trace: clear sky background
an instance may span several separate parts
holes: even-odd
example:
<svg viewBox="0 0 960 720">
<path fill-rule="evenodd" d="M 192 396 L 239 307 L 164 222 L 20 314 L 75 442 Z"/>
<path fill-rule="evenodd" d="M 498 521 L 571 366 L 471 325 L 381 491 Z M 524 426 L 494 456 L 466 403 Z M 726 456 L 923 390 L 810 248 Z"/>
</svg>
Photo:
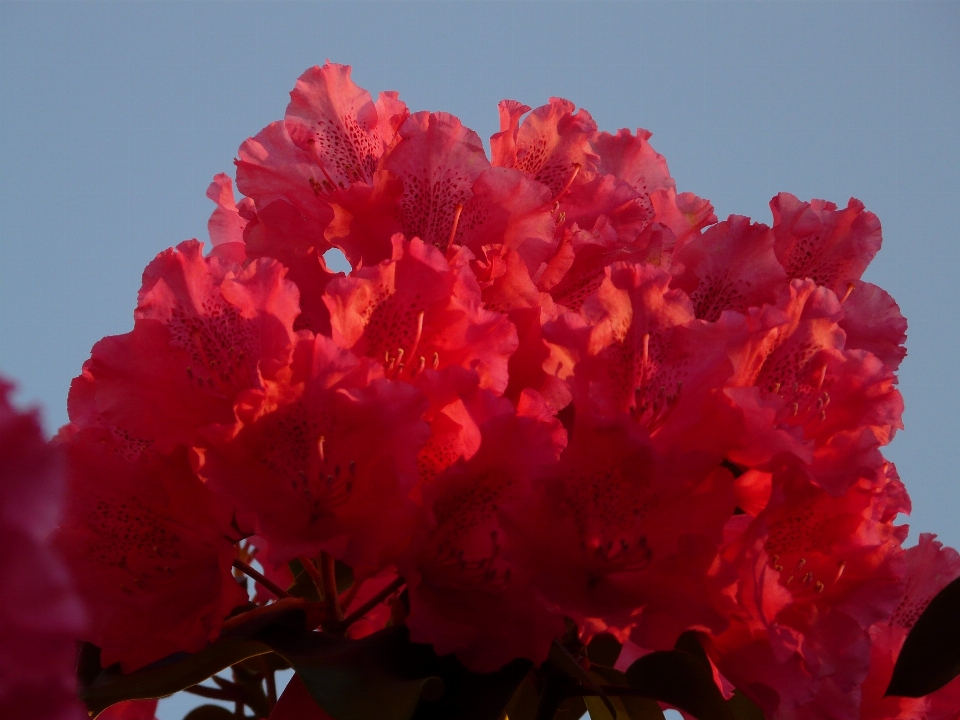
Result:
<svg viewBox="0 0 960 720">
<path fill-rule="evenodd" d="M 960 474 L 956 471 L 960 426 L 960 249 L 957 217 L 960 198 L 960 2 L 361 2 L 1 2 L 0 6 L 0 372 L 20 382 L 19 401 L 42 404 L 50 432 L 65 421 L 67 387 L 100 336 L 129 332 L 142 269 L 156 253 L 189 237 L 204 239 L 212 205 L 203 194 L 214 173 L 230 171 L 238 145 L 270 121 L 282 118 L 290 89 L 301 71 L 326 59 L 353 65 L 356 82 L 374 93 L 394 88 L 413 110 L 443 110 L 455 114 L 485 138 L 497 130 L 497 101 L 510 97 L 535 106 L 558 94 L 588 109 L 602 129 L 648 128 L 655 148 L 666 156 L 679 189 L 711 199 L 721 219 L 734 212 L 770 223 L 768 200 L 781 190 L 844 204 L 851 195 L 860 198 L 884 223 L 884 247 L 865 277 L 892 292 L 909 321 L 908 356 L 901 369 L 906 428 L 888 449 L 915 501 L 911 532 L 931 531 L 960 547 Z"/>
</svg>

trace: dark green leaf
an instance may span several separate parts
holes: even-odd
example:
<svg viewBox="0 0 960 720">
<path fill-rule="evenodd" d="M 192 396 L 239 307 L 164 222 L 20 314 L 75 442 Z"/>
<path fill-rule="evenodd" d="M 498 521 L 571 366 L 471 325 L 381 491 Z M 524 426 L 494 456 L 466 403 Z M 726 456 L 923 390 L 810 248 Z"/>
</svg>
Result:
<svg viewBox="0 0 960 720">
<path fill-rule="evenodd" d="M 623 706 L 629 720 L 664 720 L 664 715 L 657 702 L 654 700 L 647 698 L 627 696 L 621 696 L 619 699 Z"/>
<path fill-rule="evenodd" d="M 261 677 L 253 671 L 246 668 L 242 663 L 233 666 L 234 683 L 241 688 L 243 701 L 258 717 L 267 717 L 270 713 L 270 705 L 265 693 Z"/>
<path fill-rule="evenodd" d="M 435 702 L 421 703 L 414 715 L 414 720 L 445 720 L 450 717 L 459 720 L 498 720 L 517 689 L 527 676 L 532 664 L 525 660 L 515 660 L 493 673 L 477 673 L 468 671 L 453 655 L 434 659 L 425 670 L 441 679 L 445 688 L 442 697 Z"/>
<path fill-rule="evenodd" d="M 615 716 L 616 712 L 610 700 L 593 677 L 580 664 L 559 642 L 554 641 L 548 656 L 548 662 L 563 673 L 582 684 L 584 688 L 596 694 L 607 708 L 610 714 Z"/>
<path fill-rule="evenodd" d="M 77 678 L 79 687 L 83 688 L 93 683 L 99 675 L 102 670 L 100 663 L 101 652 L 100 648 L 91 643 L 82 641 L 78 643 L 77 668 Z"/>
<path fill-rule="evenodd" d="M 688 653 L 694 657 L 707 669 L 712 672 L 712 666 L 700 641 L 698 633 L 694 631 L 686 631 L 679 636 L 674 646 L 674 649 Z"/>
<path fill-rule="evenodd" d="M 318 705 L 337 720 L 410 720 L 422 696 L 438 698 L 443 689 L 442 681 L 435 676 L 423 676 L 417 672 L 433 653 L 429 647 L 408 643 L 406 628 L 392 628 L 355 641 L 314 632 L 304 633 L 277 632 L 263 635 L 263 639 L 292 666 Z"/>
<path fill-rule="evenodd" d="M 319 602 L 321 598 L 315 583 L 311 577 L 304 569 L 302 564 L 299 560 L 296 559 L 289 561 L 288 566 L 294 577 L 293 583 L 287 588 L 287 592 L 293 597 L 299 598 L 315 602 Z"/>
<path fill-rule="evenodd" d="M 632 664 L 625 674 L 630 684 L 641 695 L 668 703 L 695 716 L 699 720 L 733 720 L 733 716 L 715 683 L 712 674 L 695 655 L 679 650 L 653 652 L 642 657 Z"/>
<path fill-rule="evenodd" d="M 132 673 L 124 674 L 115 666 L 102 670 L 93 682 L 80 689 L 80 697 L 95 716 L 111 705 L 124 700 L 159 698 L 198 684 L 219 672 L 246 659 L 271 652 L 271 648 L 259 641 L 259 634 L 280 628 L 293 632 L 305 632 L 311 605 L 295 599 L 288 599 L 232 618 L 226 622 L 220 639 L 195 654 L 178 653 Z"/>
<path fill-rule="evenodd" d="M 587 711 L 586 705 L 583 697 L 566 698 L 560 705 L 553 717 L 553 720 L 579 720 Z"/>
<path fill-rule="evenodd" d="M 216 705 L 202 705 L 192 710 L 185 716 L 183 720 L 235 720 L 236 717 L 234 713 L 224 707 Z"/>
<path fill-rule="evenodd" d="M 616 711 L 616 716 L 612 717 L 604 704 L 596 697 L 583 697 L 591 720 L 663 720 L 664 716 L 657 702 L 651 699 L 627 696 L 610 697 Z"/>
<path fill-rule="evenodd" d="M 617 660 L 621 651 L 622 647 L 621 643 L 610 633 L 598 633 L 590 642 L 587 647 L 587 654 L 591 663 L 597 664 L 608 667 L 613 667 Z"/>
<path fill-rule="evenodd" d="M 289 662 L 319 705 L 338 720 L 366 718 L 433 720 L 441 718 L 456 718 L 460 720 L 498 720 L 507 704 L 530 670 L 531 662 L 520 660 L 510 663 L 494 673 L 476 673 L 468 671 L 454 656 L 437 657 L 429 645 L 410 643 L 407 628 L 397 627 L 384 630 L 357 641 L 317 633 L 297 634 L 281 633 L 264 639 Z"/>
<path fill-rule="evenodd" d="M 736 690 L 732 698 L 727 701 L 727 705 L 736 720 L 765 720 L 764 716 L 760 708 L 740 692 L 742 691 Z"/>
<path fill-rule="evenodd" d="M 609 667 L 594 665 L 591 669 L 589 674 L 594 681 L 600 685 L 617 686 L 628 688 L 629 684 L 624 673 Z"/>
<path fill-rule="evenodd" d="M 168 695 L 200 683 L 217 673 L 244 659 L 270 652 L 271 648 L 257 641 L 220 640 L 195 654 L 178 654 L 130 674 L 123 674 L 115 667 L 104 670 L 93 683 L 80 692 L 80 696 L 94 717 L 108 707 L 123 700 L 157 698 Z"/>
<path fill-rule="evenodd" d="M 506 715 L 510 720 L 535 720 L 539 702 L 539 693 L 535 680 L 535 675 L 532 671 L 522 680 L 509 701 L 504 711 L 500 716 L 500 720 Z"/>
<path fill-rule="evenodd" d="M 898 656 L 886 695 L 910 697 L 921 697 L 937 690 L 945 685 L 960 673 L 960 577 L 943 589 L 929 604 L 910 631 Z"/>
</svg>

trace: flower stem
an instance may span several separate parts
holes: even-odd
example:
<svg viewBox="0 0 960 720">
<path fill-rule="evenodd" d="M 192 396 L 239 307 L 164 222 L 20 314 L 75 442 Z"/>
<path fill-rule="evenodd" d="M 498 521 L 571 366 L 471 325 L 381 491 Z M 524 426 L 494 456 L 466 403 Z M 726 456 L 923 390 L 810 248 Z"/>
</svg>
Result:
<svg viewBox="0 0 960 720">
<path fill-rule="evenodd" d="M 379 604 L 401 587 L 406 582 L 401 576 L 397 578 L 349 615 L 335 625 L 335 629 L 342 632 L 354 622 L 363 617 L 366 613 Z"/>
<path fill-rule="evenodd" d="M 234 567 L 250 577 L 279 598 L 285 598 L 290 597 L 289 594 L 273 582 L 264 576 L 248 564 L 238 559 L 234 559 L 232 563 Z"/>
<path fill-rule="evenodd" d="M 315 586 L 319 592 L 324 592 L 324 585 L 322 577 L 316 567 L 310 559 L 306 557 L 298 557 L 297 559 L 303 567 L 305 572 L 309 575 Z"/>
<path fill-rule="evenodd" d="M 322 588 L 328 611 L 328 616 L 334 619 L 334 622 L 339 623 L 343 618 L 343 613 L 338 601 L 338 596 L 335 569 L 335 561 L 333 557 L 325 552 L 321 552 L 321 559 Z"/>
</svg>

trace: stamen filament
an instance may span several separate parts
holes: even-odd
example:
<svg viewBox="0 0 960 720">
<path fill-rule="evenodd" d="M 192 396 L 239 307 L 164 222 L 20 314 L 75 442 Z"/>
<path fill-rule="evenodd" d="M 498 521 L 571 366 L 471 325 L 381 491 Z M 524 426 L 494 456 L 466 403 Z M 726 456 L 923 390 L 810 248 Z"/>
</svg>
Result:
<svg viewBox="0 0 960 720">
<path fill-rule="evenodd" d="M 447 247 L 453 246 L 458 228 L 459 221 L 463 210 L 463 203 L 458 203 L 455 208 L 451 230 L 448 240 Z"/>
</svg>

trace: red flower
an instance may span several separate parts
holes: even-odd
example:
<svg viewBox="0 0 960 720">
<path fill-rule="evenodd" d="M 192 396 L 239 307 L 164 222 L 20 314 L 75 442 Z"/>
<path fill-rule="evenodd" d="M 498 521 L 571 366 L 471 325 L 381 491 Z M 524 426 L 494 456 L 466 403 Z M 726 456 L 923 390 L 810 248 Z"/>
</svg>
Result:
<svg viewBox="0 0 960 720">
<path fill-rule="evenodd" d="M 789 278 L 810 279 L 843 297 L 849 283 L 858 280 L 881 246 L 880 222 L 875 215 L 865 210 L 861 201 L 851 198 L 846 208 L 839 211 L 834 203 L 821 200 L 803 202 L 788 193 L 781 193 L 769 202 L 774 217 L 773 232 L 776 238 L 776 253 Z"/>
<path fill-rule="evenodd" d="M 160 254 L 146 269 L 135 316 L 134 330 L 124 335 L 107 337 L 96 344 L 81 376 L 73 381 L 68 403 L 71 420 L 80 427 L 107 426 L 133 454 L 154 443 L 165 451 L 177 443 L 190 444 L 197 429 L 210 423 L 227 423 L 233 420 L 233 403 L 242 392 L 258 388 L 288 362 L 293 340 L 292 325 L 298 311 L 296 288 L 284 278 L 283 266 L 270 260 L 255 261 L 244 267 L 234 261 L 214 256 L 203 258 L 200 243 L 192 240 Z"/>
<path fill-rule="evenodd" d="M 242 527 L 264 539 L 271 563 L 326 551 L 350 564 L 359 576 L 375 573 L 385 566 L 407 535 L 412 508 L 407 497 L 416 480 L 416 456 L 427 437 L 428 427 L 420 419 L 427 403 L 413 386 L 383 379 L 378 365 L 336 346 L 329 338 L 304 335 L 299 341 L 292 366 L 280 380 L 267 382 L 266 392 L 250 396 L 247 403 L 238 406 L 238 422 L 208 430 L 199 452 L 199 475 L 236 505 Z"/>
<path fill-rule="evenodd" d="M 674 285 L 682 289 L 690 295 L 696 317 L 710 321 L 717 321 L 723 311 L 732 310 L 743 313 L 749 308 L 773 302 L 780 285 L 785 284 L 786 276 L 774 253 L 774 235 L 767 226 L 758 223 L 751 224 L 748 218 L 732 215 L 726 221 L 714 225 L 701 235 L 696 235 L 673 255 L 673 261 L 676 278 Z"/>
<path fill-rule="evenodd" d="M 909 720 L 920 717 L 930 720 L 946 720 L 955 718 L 960 704 L 960 679 L 955 679 L 944 687 L 922 698 L 883 697 L 892 676 L 894 664 L 905 639 L 922 612 L 934 597 L 948 584 L 960 575 L 960 556 L 953 548 L 944 547 L 933 534 L 921 533 L 917 545 L 906 550 L 904 583 L 898 605 L 889 619 L 878 623 L 870 629 L 872 648 L 869 674 L 862 686 L 863 698 L 861 716 L 864 720 Z"/>
<path fill-rule="evenodd" d="M 11 720 L 32 720 L 40 717 L 58 720 L 78 720 L 85 716 L 76 697 L 75 662 L 75 638 L 84 628 L 86 619 L 72 582 L 60 557 L 51 545 L 49 536 L 58 521 L 61 507 L 64 477 L 61 454 L 44 441 L 36 413 L 19 413 L 9 402 L 12 386 L 0 378 L 0 543 L 4 549 L 0 557 L 0 575 L 4 589 L 0 597 L 0 715 Z"/>
<path fill-rule="evenodd" d="M 833 293 L 808 281 L 794 281 L 782 291 L 776 308 L 768 306 L 759 312 L 751 311 L 750 324 L 756 324 L 758 341 L 739 345 L 733 355 L 738 384 L 752 384 L 754 388 L 726 392 L 747 414 L 772 413 L 772 426 L 808 447 L 794 453 L 813 466 L 811 478 L 833 493 L 840 494 L 860 477 L 871 477 L 884 462 L 878 448 L 888 443 L 901 425 L 903 405 L 894 374 L 875 357 L 866 352 L 843 350 L 844 334 L 839 325 L 843 309 Z M 745 447 L 730 454 L 731 459 L 751 466 L 761 462 L 756 451 L 759 445 L 771 447 L 768 434 L 744 438 Z"/>
<path fill-rule="evenodd" d="M 410 380 L 426 368 L 463 367 L 477 371 L 483 387 L 502 393 L 507 384 L 507 361 L 517 346 L 516 330 L 505 316 L 482 308 L 480 289 L 466 262 L 449 263 L 437 249 L 417 239 L 408 242 L 398 235 L 392 239 L 392 258 L 377 265 L 357 269 L 349 276 L 335 280 L 328 286 L 325 300 L 330 311 L 334 340 L 339 345 L 381 363 L 388 378 Z"/>
<path fill-rule="evenodd" d="M 635 639 L 647 648 L 671 648 L 681 632 L 692 627 L 723 628 L 723 619 L 714 607 L 717 586 L 715 562 L 725 522 L 733 512 L 732 476 L 727 469 L 703 469 L 697 457 L 663 459 L 658 457 L 643 429 L 626 416 L 602 425 L 578 416 L 570 443 L 556 467 L 545 471 L 546 478 L 535 483 L 535 491 L 511 508 L 506 552 L 554 606 L 583 626 L 600 625 L 625 637 L 635 628 Z"/>
<path fill-rule="evenodd" d="M 151 700 L 133 700 L 121 702 L 111 706 L 97 716 L 98 720 L 155 720 L 155 715 L 158 703 L 157 699 Z"/>
<path fill-rule="evenodd" d="M 103 429 L 93 428 L 78 432 L 65 441 L 70 465 L 70 497 L 58 536 L 58 546 L 65 555 L 91 617 L 90 627 L 80 636 L 101 648 L 101 663 L 105 667 L 117 662 L 128 672 L 179 651 L 196 652 L 218 636 L 223 619 L 247 597 L 230 572 L 237 532 L 231 525 L 231 514 L 192 473 L 185 448 L 181 447 L 166 455 L 146 451 L 131 461 L 124 446 Z"/>
<path fill-rule="evenodd" d="M 427 518 L 422 522 L 419 536 L 397 566 L 407 580 L 410 598 L 410 615 L 407 621 L 414 641 L 431 643 L 439 655 L 454 653 L 469 667 L 480 672 L 494 671 L 515 657 L 527 657 L 539 663 L 545 659 L 552 640 L 564 631 L 563 618 L 542 601 L 529 581 L 502 553 L 503 536 L 499 515 L 507 505 L 517 502 L 527 491 L 529 480 L 544 465 L 556 459 L 565 441 L 565 432 L 542 401 L 530 392 L 524 394 L 516 412 L 494 416 L 481 427 L 481 448 L 468 460 L 461 460 L 442 473 L 423 492 Z"/>
<path fill-rule="evenodd" d="M 726 557 L 737 569 L 740 578 L 731 588 L 737 607 L 728 614 L 729 629 L 710 638 L 708 651 L 722 673 L 772 717 L 858 717 L 859 686 L 866 676 L 870 661 L 870 626 L 889 616 L 899 598 L 902 554 L 900 547 L 907 528 L 892 526 L 895 515 L 909 509 L 898 477 L 890 465 L 871 480 L 862 479 L 838 498 L 815 486 L 794 468 L 775 472 L 769 504 L 757 516 L 739 515 L 730 520 Z"/>
</svg>

